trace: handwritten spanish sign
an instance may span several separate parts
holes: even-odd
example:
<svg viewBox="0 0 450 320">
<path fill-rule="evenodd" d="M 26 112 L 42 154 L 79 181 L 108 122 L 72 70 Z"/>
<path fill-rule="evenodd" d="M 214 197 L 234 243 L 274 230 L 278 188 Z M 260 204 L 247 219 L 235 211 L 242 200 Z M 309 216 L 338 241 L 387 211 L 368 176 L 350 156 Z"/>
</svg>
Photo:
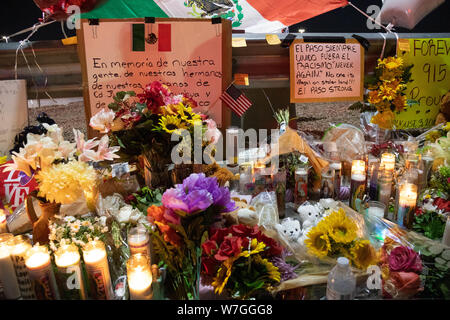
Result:
<svg viewBox="0 0 450 320">
<path fill-rule="evenodd" d="M 26 88 L 26 80 L 4 80 L 0 82 L 0 123 L 2 124 L 0 130 L 0 156 L 9 155 L 9 150 L 13 148 L 15 136 L 28 124 L 28 110 Z"/>
<path fill-rule="evenodd" d="M 394 122 L 397 129 L 420 128 L 432 127 L 439 112 L 440 104 L 443 96 L 447 93 L 450 88 L 450 39 L 427 38 L 429 39 L 409 39 L 409 51 L 403 51 L 398 47 L 398 56 L 403 58 L 406 65 L 412 64 L 415 66 L 411 69 L 412 75 L 412 82 L 407 85 L 407 98 L 419 102 L 406 108 L 406 110 L 396 114 Z"/>
<path fill-rule="evenodd" d="M 290 48 L 290 72 L 291 102 L 346 101 L 353 101 L 362 100 L 363 94 L 364 54 L 363 48 L 357 41 L 349 40 L 345 43 L 306 43 L 299 39 L 294 41 Z"/>
<path fill-rule="evenodd" d="M 196 100 L 199 106 L 198 111 L 208 114 L 220 125 L 222 120 L 222 104 L 219 98 L 223 87 L 223 35 L 227 26 L 225 23 L 213 24 L 208 20 L 157 19 L 155 23 L 144 23 L 144 19 L 134 19 L 116 20 L 104 19 L 99 21 L 99 25 L 89 25 L 88 20 L 82 20 L 82 28 L 79 34 L 82 49 L 80 55 L 83 65 L 83 80 L 89 91 L 85 95 L 85 102 L 88 108 L 87 115 L 92 116 L 113 101 L 113 97 L 117 91 L 134 91 L 140 94 L 145 86 L 153 81 L 159 81 L 167 86 L 176 94 L 185 94 Z M 136 33 L 140 29 L 142 41 L 136 38 Z"/>
</svg>

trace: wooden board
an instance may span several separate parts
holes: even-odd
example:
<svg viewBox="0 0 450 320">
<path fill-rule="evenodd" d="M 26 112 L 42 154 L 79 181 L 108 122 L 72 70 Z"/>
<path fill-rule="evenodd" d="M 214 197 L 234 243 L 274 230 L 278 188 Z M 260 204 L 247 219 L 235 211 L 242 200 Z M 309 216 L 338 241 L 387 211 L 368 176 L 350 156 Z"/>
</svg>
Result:
<svg viewBox="0 0 450 320">
<path fill-rule="evenodd" d="M 141 94 L 143 86 L 156 80 L 166 84 L 175 94 L 188 93 L 200 104 L 197 111 L 207 114 L 216 121 L 219 127 L 224 128 L 229 127 L 231 120 L 231 114 L 228 108 L 224 108 L 219 97 L 231 82 L 232 78 L 231 67 L 231 23 L 223 18 L 219 24 L 212 24 L 212 19 L 192 19 L 156 18 L 154 23 L 145 23 L 145 34 L 152 33 L 158 34 L 159 25 L 170 25 L 171 35 L 171 51 L 159 51 L 158 42 L 154 44 L 145 43 L 144 51 L 133 51 L 133 24 L 144 24 L 145 20 L 141 19 L 100 19 L 98 25 L 90 25 L 87 19 L 81 19 L 81 28 L 77 30 L 79 55 L 82 68 L 83 88 L 87 123 L 92 116 L 113 101 L 112 97 L 116 92 L 133 90 Z M 91 137 L 97 135 L 88 125 L 88 135 Z"/>
<path fill-rule="evenodd" d="M 307 43 L 302 39 L 297 39 L 290 45 L 290 91 L 291 103 L 300 102 L 323 102 L 346 101 L 358 101 L 363 99 L 364 81 L 364 50 L 357 40 L 353 39 L 347 39 L 345 43 Z"/>
</svg>

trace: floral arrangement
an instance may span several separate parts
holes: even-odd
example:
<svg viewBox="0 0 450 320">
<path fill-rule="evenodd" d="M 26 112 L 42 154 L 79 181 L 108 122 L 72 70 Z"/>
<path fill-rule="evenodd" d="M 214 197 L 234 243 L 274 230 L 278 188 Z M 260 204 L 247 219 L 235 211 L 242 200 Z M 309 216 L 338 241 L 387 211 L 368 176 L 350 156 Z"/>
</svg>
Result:
<svg viewBox="0 0 450 320">
<path fill-rule="evenodd" d="M 148 207 L 155 205 L 161 205 L 162 195 L 162 189 L 157 189 L 153 190 L 146 186 L 141 188 L 138 192 L 131 194 L 124 199 L 126 203 L 130 205 L 135 209 L 139 209 L 141 212 L 146 213 Z"/>
<path fill-rule="evenodd" d="M 77 245 L 80 249 L 90 241 L 97 240 L 105 241 L 105 234 L 110 230 L 106 224 L 106 217 L 85 217 L 77 218 L 73 216 L 66 216 L 63 218 L 56 215 L 49 225 L 50 232 L 49 237 L 49 246 L 52 251 L 56 251 L 61 245 L 72 244 Z"/>
<path fill-rule="evenodd" d="M 200 126 L 202 135 L 202 148 L 217 141 L 221 135 L 213 120 L 202 114 L 194 111 L 198 104 L 194 100 L 185 95 L 176 95 L 171 92 L 168 87 L 155 80 L 144 87 L 143 92 L 137 94 L 133 91 L 120 91 L 113 97 L 114 101 L 91 118 L 90 123 L 91 127 L 103 133 L 109 133 L 112 145 L 120 146 L 121 157 L 125 159 L 141 155 L 145 155 L 153 172 L 164 171 L 163 167 L 169 163 L 172 149 L 178 142 L 171 142 L 171 133 L 181 134 L 181 130 L 188 130 L 192 136 L 195 124 Z M 189 151 L 194 145 L 188 145 Z M 179 146 L 183 151 L 185 147 Z"/>
<path fill-rule="evenodd" d="M 412 226 L 414 231 L 419 232 L 431 239 L 441 239 L 444 233 L 447 217 L 450 213 L 450 202 L 447 198 L 447 196 L 438 190 L 432 189 L 428 189 L 419 197 L 418 205 L 415 212 L 413 224 Z"/>
<path fill-rule="evenodd" d="M 426 141 L 429 141 L 433 143 L 437 141 L 436 140 L 447 135 L 447 131 L 448 133 L 450 130 L 450 122 L 447 122 L 446 124 L 437 129 L 429 131 L 426 135 L 425 138 Z"/>
<path fill-rule="evenodd" d="M 5 171 L 17 170 L 23 172 L 24 178 L 29 179 L 34 175 L 39 185 L 39 195 L 42 200 L 63 204 L 67 204 L 76 200 L 83 192 L 87 195 L 93 192 L 97 179 L 96 173 L 93 167 L 86 163 L 90 161 L 96 162 L 115 159 L 119 157 L 115 154 L 119 149 L 118 147 L 109 148 L 109 136 L 103 136 L 100 140 L 96 138 L 86 141 L 83 133 L 74 129 L 76 143 L 71 143 L 63 138 L 63 130 L 56 124 L 50 124 L 43 122 L 39 126 L 33 127 L 35 133 L 29 132 L 29 128 L 24 130 L 29 133 L 24 136 L 21 132 L 16 138 L 16 147 L 19 151 L 12 151 L 12 158 L 13 162 L 5 165 Z M 49 122 L 54 122 L 50 118 Z"/>
<path fill-rule="evenodd" d="M 439 190 L 446 194 L 450 194 L 450 166 L 442 165 L 441 166 L 437 168 L 437 170 L 432 173 L 429 184 L 434 188 Z"/>
<path fill-rule="evenodd" d="M 198 298 L 198 290 L 201 262 L 202 241 L 208 238 L 208 230 L 214 224 L 219 222 L 221 218 L 220 214 L 224 212 L 230 212 L 235 210 L 235 203 L 231 200 L 229 189 L 219 186 L 216 177 L 207 177 L 202 173 L 198 174 L 194 173 L 184 180 L 182 184 L 178 184 L 173 188 L 166 190 L 161 198 L 162 206 L 153 205 L 148 208 L 147 215 L 149 221 L 157 226 L 156 231 L 150 230 L 153 235 L 153 239 L 155 251 L 168 268 L 168 282 L 172 284 L 172 295 L 178 299 L 193 299 Z"/>
<path fill-rule="evenodd" d="M 354 110 L 358 109 L 362 112 L 371 111 L 378 111 L 372 118 L 371 122 L 378 125 L 381 129 L 392 129 L 394 117 L 394 112 L 401 112 L 407 106 L 414 102 L 406 100 L 406 84 L 411 81 L 411 69 L 414 65 L 405 66 L 402 58 L 398 57 L 389 57 L 382 59 L 378 59 L 378 63 L 372 76 L 366 77 L 365 82 L 365 86 L 368 90 L 368 94 L 364 96 L 364 104 L 359 102 L 351 106 L 350 109 Z"/>
<path fill-rule="evenodd" d="M 341 256 L 348 258 L 352 265 L 360 269 L 365 270 L 371 265 L 377 264 L 377 254 L 369 240 L 359 239 L 357 234 L 358 228 L 355 222 L 346 215 L 342 208 L 337 211 L 334 211 L 329 215 L 320 220 L 318 224 L 307 233 L 307 237 L 304 242 L 310 254 L 316 257 L 321 258 L 329 257 L 334 258 Z"/>
<path fill-rule="evenodd" d="M 211 231 L 211 235 L 208 240 L 203 243 L 202 248 L 202 273 L 206 276 L 212 279 L 212 283 L 215 293 L 221 294 L 225 291 L 229 293 L 232 298 L 248 299 L 261 291 L 270 291 L 277 284 L 281 281 L 281 274 L 279 268 L 275 265 L 275 259 L 280 257 L 282 253 L 282 247 L 274 240 L 266 236 L 259 230 L 258 226 L 250 227 L 240 224 L 227 228 L 215 229 Z M 285 272 L 292 272 L 288 267 Z M 276 263 L 280 264 L 277 259 Z"/>
<path fill-rule="evenodd" d="M 420 277 L 423 267 L 422 261 L 418 253 L 410 247 L 403 245 L 388 237 L 387 236 L 381 250 L 381 256 L 380 261 L 382 273 L 382 284 L 383 296 L 386 298 L 407 299 L 412 297 L 423 290 Z"/>
<path fill-rule="evenodd" d="M 430 144 L 429 147 L 435 160 L 435 163 L 447 166 L 450 164 L 450 131 L 448 131 L 445 135 L 439 138 L 433 143 Z"/>
<path fill-rule="evenodd" d="M 385 150 L 390 150 L 396 154 L 397 155 L 402 154 L 404 153 L 404 149 L 403 145 L 397 144 L 391 141 L 387 141 L 379 144 L 375 144 L 371 146 L 370 153 L 371 154 L 375 157 L 379 157 Z"/>
</svg>

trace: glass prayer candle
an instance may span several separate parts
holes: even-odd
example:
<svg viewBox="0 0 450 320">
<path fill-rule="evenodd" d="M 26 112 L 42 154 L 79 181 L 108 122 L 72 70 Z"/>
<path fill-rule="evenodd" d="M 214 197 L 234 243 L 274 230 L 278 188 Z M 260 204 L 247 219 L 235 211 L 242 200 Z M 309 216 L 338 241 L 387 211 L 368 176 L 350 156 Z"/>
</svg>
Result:
<svg viewBox="0 0 450 320">
<path fill-rule="evenodd" d="M 414 210 L 416 206 L 417 196 L 417 185 L 410 183 L 405 183 L 399 186 L 399 190 L 398 207 L 396 215 L 396 223 L 401 226 L 409 228 L 411 227 L 413 215 L 414 215 Z"/>
<path fill-rule="evenodd" d="M 9 232 L 8 231 L 7 224 L 7 217 L 4 209 L 0 209 L 0 234 Z"/>
<path fill-rule="evenodd" d="M 130 294 L 130 300 L 148 300 L 152 299 L 153 295 L 152 288 L 152 273 L 149 258 L 145 255 L 141 254 L 137 254 L 131 256 L 127 263 L 127 267 L 128 283 Z"/>
<path fill-rule="evenodd" d="M 277 200 L 278 211 L 280 219 L 285 217 L 285 211 L 286 207 L 285 203 L 286 191 L 286 168 L 282 168 L 278 170 L 278 171 L 273 177 L 273 188 L 275 192 Z"/>
<path fill-rule="evenodd" d="M 330 168 L 325 168 L 322 172 L 321 177 L 321 181 L 320 198 L 326 199 L 327 198 L 333 198 L 335 193 L 334 192 L 334 170 Z"/>
<path fill-rule="evenodd" d="M 334 184 L 334 199 L 338 199 L 339 193 L 340 192 L 342 175 L 341 173 L 342 169 L 342 162 L 338 161 L 340 162 L 331 162 L 330 164 L 330 168 L 334 170 L 334 176 L 333 180 Z"/>
<path fill-rule="evenodd" d="M 226 148 L 227 152 L 226 156 L 228 160 L 228 165 L 232 166 L 238 164 L 238 152 L 239 148 L 238 144 L 239 128 L 235 127 L 231 127 L 227 129 L 226 130 Z"/>
<path fill-rule="evenodd" d="M 151 245 L 149 233 L 145 227 L 139 226 L 140 227 L 131 228 L 128 233 L 128 243 L 131 255 L 141 253 L 147 255 L 150 259 L 151 264 L 151 249 L 150 245 Z"/>
<path fill-rule="evenodd" d="M 15 268 L 16 274 L 17 279 L 21 293 L 22 298 L 25 300 L 30 300 L 37 299 L 32 288 L 32 284 L 25 264 L 25 255 L 28 250 L 32 248 L 31 242 L 29 239 L 21 235 L 19 235 L 14 237 L 11 241 L 11 256 Z"/>
<path fill-rule="evenodd" d="M 443 244 L 450 247 L 450 216 L 447 217 L 447 219 L 444 234 L 442 240 L 442 244 Z"/>
<path fill-rule="evenodd" d="M 350 207 L 359 212 L 360 208 L 361 202 L 365 194 L 366 184 L 366 164 L 364 160 L 352 160 L 351 176 L 350 199 Z"/>
<path fill-rule="evenodd" d="M 369 161 L 368 179 L 368 189 L 370 199 L 375 200 L 377 199 L 378 185 L 379 172 L 380 166 L 380 162 L 376 159 L 372 159 L 372 161 Z"/>
<path fill-rule="evenodd" d="M 430 173 L 430 171 L 433 165 L 434 159 L 434 158 L 430 149 L 428 151 L 424 153 L 422 157 L 423 165 L 423 172 L 421 190 L 427 189 L 428 185 L 428 181 Z"/>
<path fill-rule="evenodd" d="M 83 248 L 83 257 L 88 275 L 91 290 L 91 294 L 95 300 L 113 300 L 114 298 L 113 290 L 105 246 L 102 241 L 89 241 Z"/>
<path fill-rule="evenodd" d="M 247 195 L 252 193 L 253 189 L 254 186 L 252 186 L 253 180 L 253 168 L 252 163 L 248 162 L 246 163 L 242 163 L 239 167 L 239 190 L 241 194 Z"/>
<path fill-rule="evenodd" d="M 392 172 L 384 169 L 384 166 L 381 166 L 379 170 L 378 176 L 379 176 L 378 180 L 377 195 L 376 199 L 387 207 L 389 206 L 389 202 L 391 197 L 392 189 Z"/>
<path fill-rule="evenodd" d="M 300 165 L 296 166 L 295 171 L 295 177 L 294 202 L 297 204 L 301 204 L 307 200 L 308 192 L 308 173 L 309 167 L 305 164 Z"/>
<path fill-rule="evenodd" d="M 50 255 L 47 248 L 44 246 L 35 245 L 25 253 L 25 262 L 32 284 L 34 292 L 38 300 L 58 300 L 60 299 L 55 277 L 52 266 Z"/>
<path fill-rule="evenodd" d="M 18 299 L 21 295 L 19 286 L 17 281 L 16 274 L 13 262 L 10 255 L 12 247 L 11 248 L 10 242 L 13 238 L 13 234 L 5 233 L 0 235 L 0 281 L 3 287 L 3 292 L 6 299 Z"/>
<path fill-rule="evenodd" d="M 64 300 L 86 300 L 86 292 L 81 270 L 80 257 L 79 251 L 77 246 L 73 244 L 60 246 L 54 255 L 58 272 L 57 273 L 58 284 L 60 289 L 61 298 Z"/>
<path fill-rule="evenodd" d="M 396 159 L 394 154 L 390 153 L 383 153 L 381 157 L 381 165 L 384 165 L 385 170 L 392 171 L 395 169 L 395 161 Z"/>
</svg>

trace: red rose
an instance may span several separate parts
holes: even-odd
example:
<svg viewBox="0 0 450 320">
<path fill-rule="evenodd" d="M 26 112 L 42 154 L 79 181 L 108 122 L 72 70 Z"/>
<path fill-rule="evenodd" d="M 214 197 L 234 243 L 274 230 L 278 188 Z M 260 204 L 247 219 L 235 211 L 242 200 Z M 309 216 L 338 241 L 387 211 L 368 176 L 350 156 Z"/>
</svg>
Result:
<svg viewBox="0 0 450 320">
<path fill-rule="evenodd" d="M 202 269 L 205 274 L 209 276 L 214 276 L 217 268 L 217 261 L 212 257 L 203 257 L 202 260 Z"/>
<path fill-rule="evenodd" d="M 125 198 L 125 202 L 128 204 L 130 204 L 136 201 L 137 200 L 135 196 L 132 194 L 130 195 Z"/>
<path fill-rule="evenodd" d="M 219 229 L 211 229 L 210 231 L 211 237 L 210 235 L 210 240 L 212 240 L 216 242 L 216 243 L 220 243 L 223 241 L 224 237 L 228 235 L 230 233 L 228 228 L 221 228 Z"/>
<path fill-rule="evenodd" d="M 422 262 L 419 255 L 413 250 L 404 246 L 400 246 L 395 248 L 391 251 L 388 259 L 389 263 L 390 271 L 399 272 L 417 272 L 417 273 L 422 271 Z"/>
<path fill-rule="evenodd" d="M 419 216 L 423 214 L 423 209 L 419 207 L 417 208 L 416 208 L 415 212 L 415 216 Z"/>
<path fill-rule="evenodd" d="M 213 254 L 217 251 L 218 247 L 217 243 L 213 240 L 207 240 L 209 241 L 205 241 L 202 245 L 202 249 L 203 253 L 204 253 L 209 256 L 213 255 Z"/>
<path fill-rule="evenodd" d="M 219 261 L 223 261 L 235 256 L 241 252 L 242 244 L 242 239 L 238 237 L 233 236 L 229 236 L 225 238 L 224 239 L 220 246 L 218 253 L 214 254 L 214 258 Z"/>
<path fill-rule="evenodd" d="M 259 230 L 258 226 L 250 227 L 249 227 L 245 225 L 242 224 L 238 225 L 234 225 L 229 229 L 231 229 L 231 233 L 235 236 L 243 237 L 247 237 L 254 238 L 258 235 L 259 231 Z"/>
<path fill-rule="evenodd" d="M 450 201 L 439 197 L 435 199 L 433 205 L 437 206 L 437 208 L 444 211 L 445 212 L 450 212 Z"/>
<path fill-rule="evenodd" d="M 383 293 L 386 297 L 391 298 L 393 297 L 397 299 L 407 299 L 412 297 L 422 290 L 420 276 L 413 272 L 391 272 L 390 276 L 388 281 L 383 283 Z M 393 284 L 395 288 L 391 288 Z"/>
<path fill-rule="evenodd" d="M 271 256 L 276 256 L 281 255 L 283 248 L 273 239 L 268 237 L 261 233 L 257 236 L 257 240 L 260 241 L 264 242 L 269 248 L 270 249 L 266 252 Z"/>
</svg>

